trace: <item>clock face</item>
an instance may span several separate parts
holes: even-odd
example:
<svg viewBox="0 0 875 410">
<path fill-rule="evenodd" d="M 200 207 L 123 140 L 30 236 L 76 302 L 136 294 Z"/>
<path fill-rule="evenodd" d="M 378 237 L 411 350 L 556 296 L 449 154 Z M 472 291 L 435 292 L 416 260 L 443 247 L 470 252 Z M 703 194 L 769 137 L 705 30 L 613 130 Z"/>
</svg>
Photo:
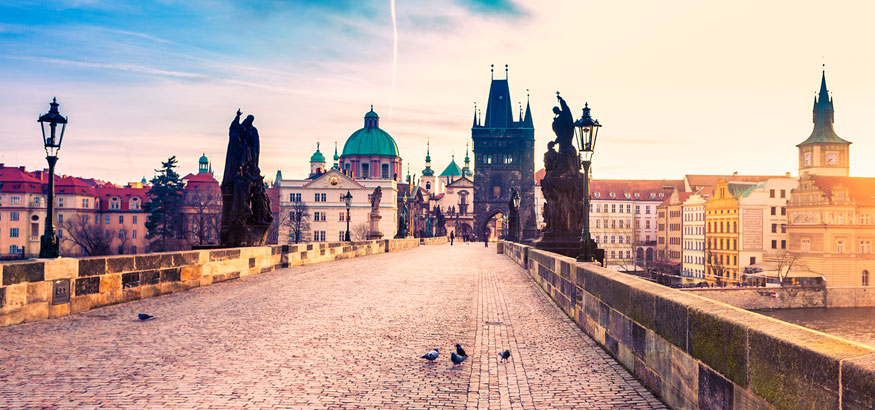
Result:
<svg viewBox="0 0 875 410">
<path fill-rule="evenodd" d="M 826 160 L 827 164 L 830 165 L 837 165 L 838 161 L 838 154 L 836 153 L 827 153 Z"/>
<path fill-rule="evenodd" d="M 332 185 L 337 185 L 339 181 L 337 177 L 332 177 L 329 179 L 329 183 Z"/>
</svg>

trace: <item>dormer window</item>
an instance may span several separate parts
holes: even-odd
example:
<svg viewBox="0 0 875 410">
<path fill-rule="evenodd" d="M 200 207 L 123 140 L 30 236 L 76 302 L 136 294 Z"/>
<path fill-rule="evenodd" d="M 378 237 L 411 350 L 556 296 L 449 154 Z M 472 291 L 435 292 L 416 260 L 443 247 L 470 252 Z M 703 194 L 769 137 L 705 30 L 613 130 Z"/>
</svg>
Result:
<svg viewBox="0 0 875 410">
<path fill-rule="evenodd" d="M 635 193 L 634 196 L 637 201 L 640 197 L 640 193 Z"/>
<path fill-rule="evenodd" d="M 627 200 L 631 198 L 631 194 L 629 193 L 625 193 L 625 195 L 624 195 Z"/>
<path fill-rule="evenodd" d="M 659 193 L 659 197 L 660 199 L 664 199 L 664 193 Z"/>
<path fill-rule="evenodd" d="M 609 195 L 611 199 L 615 199 L 615 194 L 614 192 L 610 192 Z"/>
<path fill-rule="evenodd" d="M 594 195 L 594 197 L 598 199 L 599 197 L 600 199 L 600 192 L 595 192 Z"/>
<path fill-rule="evenodd" d="M 118 197 L 111 197 L 109 205 L 109 209 L 115 210 L 119 210 L 120 208 L 121 202 Z"/>
<path fill-rule="evenodd" d="M 140 208 L 140 201 L 138 197 L 135 197 L 130 199 L 129 204 L 129 208 L 132 210 L 139 210 Z"/>
<path fill-rule="evenodd" d="M 655 193 L 651 192 L 650 195 L 651 199 L 655 199 L 656 195 Z"/>
</svg>

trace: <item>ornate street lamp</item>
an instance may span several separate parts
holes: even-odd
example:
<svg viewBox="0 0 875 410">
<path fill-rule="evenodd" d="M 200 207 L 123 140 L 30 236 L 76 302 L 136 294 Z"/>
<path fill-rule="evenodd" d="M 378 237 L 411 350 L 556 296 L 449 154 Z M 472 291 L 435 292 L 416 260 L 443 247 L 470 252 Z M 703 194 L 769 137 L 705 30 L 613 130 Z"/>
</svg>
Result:
<svg viewBox="0 0 875 410">
<path fill-rule="evenodd" d="M 351 241 L 350 232 L 350 212 L 352 196 L 350 192 L 351 191 L 347 191 L 346 195 L 342 196 L 343 201 L 344 200 L 346 208 L 346 224 L 345 241 Z"/>
<path fill-rule="evenodd" d="M 47 206 L 47 216 L 46 216 L 44 233 L 41 238 L 41 242 L 39 258 L 56 258 L 60 256 L 59 249 L 59 243 L 53 223 L 54 201 L 54 169 L 58 158 L 57 154 L 60 149 L 66 126 L 68 119 L 60 114 L 58 109 L 59 105 L 56 101 L 55 97 L 51 103 L 49 112 L 40 116 L 38 120 L 41 126 L 46 157 L 49 165 Z M 58 125 L 62 125 L 58 133 Z"/>
<path fill-rule="evenodd" d="M 583 253 L 577 257 L 577 260 L 583 262 L 593 262 L 595 255 L 596 243 L 591 239 L 589 215 L 590 213 L 590 206 L 589 171 L 597 140 L 598 131 L 601 126 L 598 121 L 593 119 L 590 114 L 590 110 L 587 103 L 583 109 L 582 117 L 574 123 L 577 138 L 579 147 L 579 155 L 584 172 L 584 224 L 582 237 L 583 247 Z"/>
<path fill-rule="evenodd" d="M 507 240 L 514 242 L 519 242 L 519 209 L 521 198 L 518 192 L 514 188 L 513 193 L 511 200 L 512 208 L 510 209 L 509 222 L 509 233 L 507 236 Z"/>
</svg>

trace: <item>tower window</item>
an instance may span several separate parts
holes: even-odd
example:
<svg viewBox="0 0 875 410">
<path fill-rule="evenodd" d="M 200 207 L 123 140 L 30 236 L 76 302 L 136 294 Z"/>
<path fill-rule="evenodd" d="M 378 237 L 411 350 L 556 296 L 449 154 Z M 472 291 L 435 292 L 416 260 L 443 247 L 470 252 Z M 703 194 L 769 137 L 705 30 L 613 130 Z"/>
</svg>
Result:
<svg viewBox="0 0 875 410">
<path fill-rule="evenodd" d="M 390 178 L 389 177 L 389 165 L 387 164 L 382 164 L 381 167 L 381 178 L 386 179 Z"/>
</svg>

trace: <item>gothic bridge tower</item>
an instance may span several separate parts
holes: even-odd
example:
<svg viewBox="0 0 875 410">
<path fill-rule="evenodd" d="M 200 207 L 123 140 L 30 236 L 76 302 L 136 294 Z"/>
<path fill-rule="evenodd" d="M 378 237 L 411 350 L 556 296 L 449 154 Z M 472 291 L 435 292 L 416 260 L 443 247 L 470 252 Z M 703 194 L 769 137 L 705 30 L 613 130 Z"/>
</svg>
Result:
<svg viewBox="0 0 875 410">
<path fill-rule="evenodd" d="M 520 223 L 523 230 L 522 239 L 532 239 L 536 234 L 536 220 L 534 212 L 534 127 L 528 101 L 524 112 L 520 109 L 517 122 L 514 118 L 514 112 L 510 96 L 506 67 L 505 80 L 492 77 L 487 106 L 485 119 L 482 123 L 476 110 L 472 130 L 474 161 L 474 202 L 475 232 L 481 240 L 493 218 L 500 214 L 508 215 L 512 192 L 512 188 L 517 190 L 521 198 L 520 207 Z"/>
</svg>

